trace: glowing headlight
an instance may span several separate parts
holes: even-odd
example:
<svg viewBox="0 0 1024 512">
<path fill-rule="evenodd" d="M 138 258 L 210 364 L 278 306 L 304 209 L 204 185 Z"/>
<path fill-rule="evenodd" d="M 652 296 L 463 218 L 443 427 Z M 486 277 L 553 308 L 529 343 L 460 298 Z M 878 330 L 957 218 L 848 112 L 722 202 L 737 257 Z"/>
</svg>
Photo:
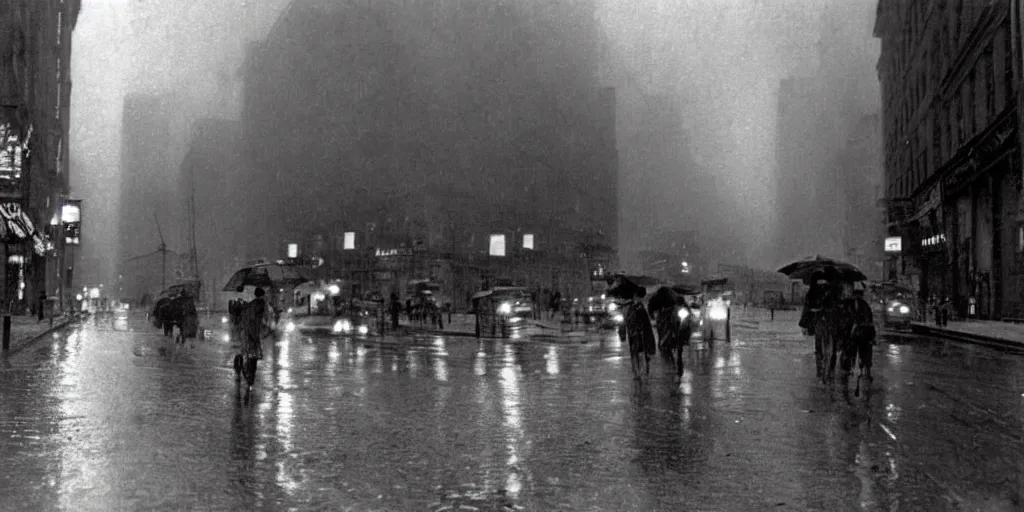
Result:
<svg viewBox="0 0 1024 512">
<path fill-rule="evenodd" d="M 285 331 L 289 333 L 295 331 L 296 327 L 296 325 L 292 322 L 290 321 L 286 323 L 285 327 Z"/>
<path fill-rule="evenodd" d="M 611 311 L 615 311 L 619 309 L 618 304 L 614 303 L 612 303 L 608 305 L 608 310 Z"/>
<path fill-rule="evenodd" d="M 500 304 L 497 310 L 498 314 L 506 315 L 511 314 L 512 310 L 511 304 L 507 302 L 503 302 L 505 303 Z"/>
<path fill-rule="evenodd" d="M 228 334 L 226 333 L 222 335 L 222 339 L 224 343 L 230 342 L 230 334 Z"/>
<path fill-rule="evenodd" d="M 345 332 L 351 332 L 352 328 L 350 320 L 344 319 L 343 320 L 339 320 L 334 323 L 332 331 L 336 333 Z"/>
<path fill-rule="evenodd" d="M 229 320 L 227 316 L 225 316 L 221 318 L 221 323 L 224 324 L 228 323 Z"/>
<path fill-rule="evenodd" d="M 621 314 L 616 314 L 612 316 L 612 318 L 613 322 L 618 323 L 623 323 L 624 321 L 624 316 Z"/>
<path fill-rule="evenodd" d="M 293 308 L 291 307 L 290 306 L 287 310 L 287 313 L 290 314 L 293 312 Z"/>
<path fill-rule="evenodd" d="M 712 320 L 725 320 L 728 315 L 727 308 L 723 305 L 716 305 L 709 308 L 708 313 L 708 317 Z"/>
<path fill-rule="evenodd" d="M 899 308 L 899 312 L 902 314 L 909 314 L 910 310 L 910 308 L 909 307 L 905 305 L 901 305 Z"/>
<path fill-rule="evenodd" d="M 369 331 L 368 326 L 364 325 L 359 325 L 358 330 L 359 334 L 364 334 L 362 335 L 368 334 Z"/>
<path fill-rule="evenodd" d="M 677 313 L 680 320 L 686 320 L 689 316 L 689 311 L 684 308 L 680 308 Z"/>
</svg>

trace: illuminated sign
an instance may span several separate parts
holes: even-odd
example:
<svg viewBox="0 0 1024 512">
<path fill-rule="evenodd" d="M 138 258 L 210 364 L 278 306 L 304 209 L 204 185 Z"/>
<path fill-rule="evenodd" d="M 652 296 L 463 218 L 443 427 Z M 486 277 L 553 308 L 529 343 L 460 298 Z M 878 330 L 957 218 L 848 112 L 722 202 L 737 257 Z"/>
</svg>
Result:
<svg viewBox="0 0 1024 512">
<path fill-rule="evenodd" d="M 885 252 L 892 253 L 897 253 L 902 251 L 902 237 L 887 237 L 884 242 L 884 248 Z"/>
<path fill-rule="evenodd" d="M 70 200 L 61 207 L 60 217 L 61 222 L 64 226 L 64 234 L 65 244 L 75 246 L 80 245 L 81 223 L 81 200 Z"/>
<path fill-rule="evenodd" d="M 24 161 L 30 154 L 29 146 L 32 134 L 32 126 L 28 127 L 28 132 L 23 134 L 17 118 L 17 109 L 13 107 L 4 107 L 0 112 L 0 193 L 7 197 L 20 197 L 22 188 L 23 166 Z"/>
<path fill-rule="evenodd" d="M 298 245 L 296 244 L 288 244 L 287 247 L 287 257 L 290 258 L 297 258 L 298 256 Z"/>
<path fill-rule="evenodd" d="M 490 236 L 489 253 L 490 256 L 497 256 L 502 257 L 506 256 L 505 234 L 495 234 Z"/>
<path fill-rule="evenodd" d="M 523 249 L 534 250 L 534 234 L 523 234 Z"/>
<path fill-rule="evenodd" d="M 75 223 L 80 222 L 80 205 L 72 203 L 62 205 L 61 214 L 61 222 L 66 223 Z"/>
<path fill-rule="evenodd" d="M 387 257 L 404 255 L 405 256 L 412 254 L 412 250 L 407 248 L 397 249 L 384 249 L 378 248 L 375 252 L 375 256 L 380 257 Z"/>
<path fill-rule="evenodd" d="M 343 250 L 355 250 L 355 232 L 344 232 Z"/>
<path fill-rule="evenodd" d="M 939 245 L 945 242 L 946 238 L 944 234 L 938 234 L 921 240 L 921 245 L 925 247 L 930 247 Z"/>
</svg>

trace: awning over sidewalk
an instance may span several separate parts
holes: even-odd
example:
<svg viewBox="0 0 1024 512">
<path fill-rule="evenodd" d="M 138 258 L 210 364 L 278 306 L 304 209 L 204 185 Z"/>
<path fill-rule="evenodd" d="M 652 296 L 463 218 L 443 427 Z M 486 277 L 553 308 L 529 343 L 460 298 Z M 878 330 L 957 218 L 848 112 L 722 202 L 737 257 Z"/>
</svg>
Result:
<svg viewBox="0 0 1024 512">
<path fill-rule="evenodd" d="M 15 203 L 0 204 L 0 239 L 7 243 L 14 243 L 31 241 L 34 251 L 39 255 L 44 255 L 50 244 L 47 236 L 37 230 L 28 215 Z"/>
</svg>

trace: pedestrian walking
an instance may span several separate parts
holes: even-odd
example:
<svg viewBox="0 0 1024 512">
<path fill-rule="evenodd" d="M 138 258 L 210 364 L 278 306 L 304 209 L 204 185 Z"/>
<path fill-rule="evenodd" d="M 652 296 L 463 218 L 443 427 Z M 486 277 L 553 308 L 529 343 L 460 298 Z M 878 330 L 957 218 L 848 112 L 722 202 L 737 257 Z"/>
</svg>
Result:
<svg viewBox="0 0 1024 512">
<path fill-rule="evenodd" d="M 46 295 L 44 291 L 41 291 L 38 300 L 37 313 L 38 319 L 39 324 L 44 320 L 45 314 Z"/>
<path fill-rule="evenodd" d="M 241 378 L 245 378 L 247 385 L 244 401 L 248 404 L 256 373 L 258 361 L 263 359 L 262 338 L 270 334 L 268 307 L 263 289 L 258 287 L 255 291 L 255 299 L 247 304 L 240 308 L 240 319 L 241 343 L 240 352 L 235 356 L 234 365 L 236 376 L 236 382 L 240 382 Z"/>
<path fill-rule="evenodd" d="M 390 298 L 390 302 L 389 306 L 391 318 L 391 323 L 393 331 L 399 329 L 399 317 L 401 310 L 401 304 L 398 297 L 396 293 L 391 293 Z"/>
</svg>

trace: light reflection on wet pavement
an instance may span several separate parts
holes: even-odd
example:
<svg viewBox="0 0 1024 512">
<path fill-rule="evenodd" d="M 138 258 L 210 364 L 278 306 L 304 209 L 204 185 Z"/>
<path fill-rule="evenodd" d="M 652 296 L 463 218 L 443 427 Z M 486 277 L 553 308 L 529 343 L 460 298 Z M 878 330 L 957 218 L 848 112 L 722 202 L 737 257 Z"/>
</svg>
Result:
<svg viewBox="0 0 1024 512">
<path fill-rule="evenodd" d="M 876 346 L 876 375 L 869 404 L 834 399 L 814 380 L 810 345 L 802 339 L 738 330 L 732 343 L 698 344 L 689 351 L 682 383 L 674 383 L 670 363 L 656 359 L 650 382 L 634 383 L 620 343 L 612 333 L 572 342 L 503 341 L 429 336 L 359 340 L 298 338 L 274 343 L 261 364 L 253 404 L 242 405 L 230 367 L 231 347 L 218 341 L 177 348 L 156 334 L 105 331 L 89 326 L 37 344 L 5 360 L 0 375 L 0 509 L 99 510 L 151 508 L 420 510 L 471 507 L 481 510 L 1020 510 L 1024 470 L 1023 358 L 976 347 L 926 340 L 895 340 Z"/>
</svg>

